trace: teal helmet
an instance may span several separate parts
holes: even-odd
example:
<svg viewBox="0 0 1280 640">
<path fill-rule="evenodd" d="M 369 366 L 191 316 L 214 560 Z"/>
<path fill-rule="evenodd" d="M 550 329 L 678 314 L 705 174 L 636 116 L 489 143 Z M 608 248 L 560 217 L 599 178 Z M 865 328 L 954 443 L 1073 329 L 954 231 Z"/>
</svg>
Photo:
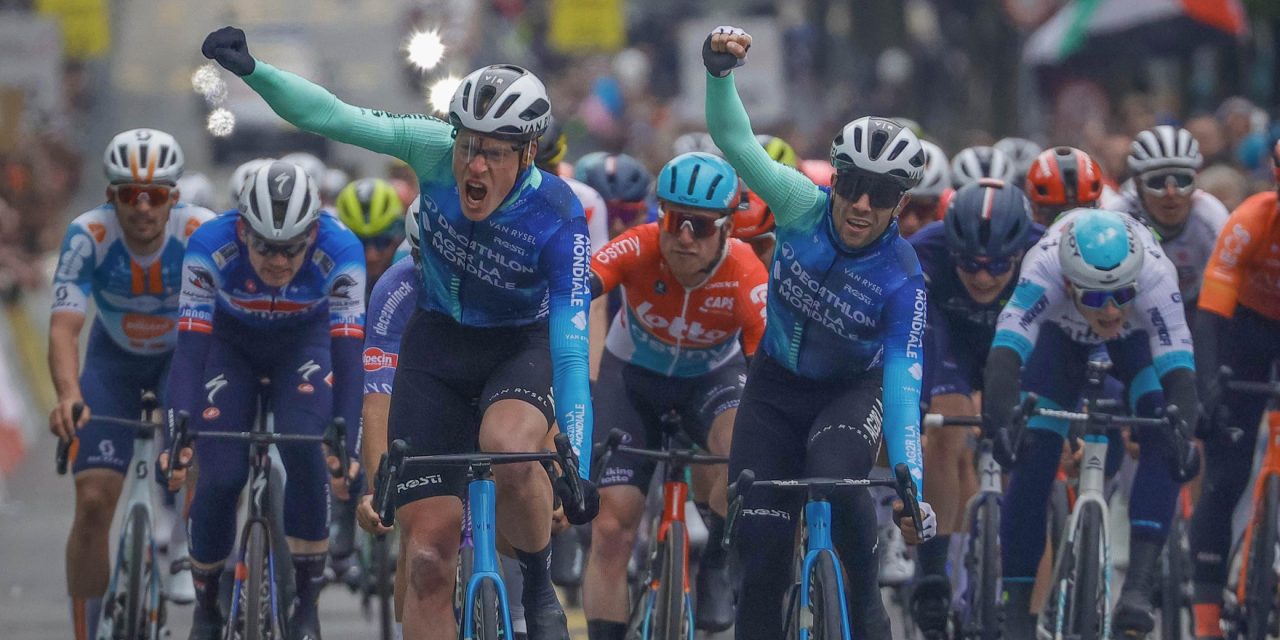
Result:
<svg viewBox="0 0 1280 640">
<path fill-rule="evenodd" d="M 659 200 L 689 207 L 724 212 L 728 212 L 737 207 L 740 195 L 737 173 L 726 159 L 704 152 L 688 152 L 673 158 L 662 168 L 658 178 L 657 193 Z"/>
<path fill-rule="evenodd" d="M 1080 289 L 1107 290 L 1119 288 L 1136 282 L 1143 266 L 1144 244 L 1136 229 L 1137 221 L 1122 213 L 1100 209 L 1076 209 L 1064 215 L 1065 225 L 1059 245 L 1059 259 L 1064 277 Z"/>
</svg>

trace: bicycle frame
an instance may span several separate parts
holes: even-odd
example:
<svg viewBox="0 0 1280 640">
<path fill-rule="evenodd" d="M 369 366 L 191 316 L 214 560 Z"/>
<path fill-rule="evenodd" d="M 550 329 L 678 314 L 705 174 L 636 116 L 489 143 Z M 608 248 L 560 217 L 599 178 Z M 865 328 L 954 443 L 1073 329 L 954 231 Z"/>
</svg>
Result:
<svg viewBox="0 0 1280 640">
<path fill-rule="evenodd" d="M 1065 535 L 1055 563 L 1054 578 L 1058 582 L 1053 591 L 1058 599 L 1055 610 L 1060 613 L 1066 610 L 1065 598 L 1069 591 L 1064 583 L 1072 577 L 1062 573 L 1060 564 L 1074 544 L 1082 512 L 1086 504 L 1096 504 L 1100 510 L 1103 524 L 1109 522 L 1109 510 L 1105 495 L 1105 463 L 1108 444 L 1106 435 L 1086 434 L 1084 438 L 1083 453 L 1076 497 L 1065 527 Z M 1112 566 L 1110 555 L 1109 526 L 1102 526 L 1099 530 L 1102 553 L 1101 557 L 1103 598 L 1102 617 L 1102 629 L 1111 629 L 1112 604 L 1111 599 Z M 1053 638 L 1063 638 L 1063 617 L 1059 614 L 1054 621 Z"/>
<path fill-rule="evenodd" d="M 802 611 L 807 610 L 811 603 L 812 590 L 809 581 L 812 567 L 821 555 L 830 553 L 833 561 L 837 559 L 832 539 L 831 506 L 824 491 L 816 491 L 810 486 L 809 498 L 804 507 L 801 524 L 802 538 L 797 545 L 804 548 L 803 558 L 798 569 L 800 605 Z M 839 596 L 842 630 L 842 638 L 851 638 L 851 630 L 842 564 L 838 561 L 833 563 L 837 578 L 836 583 Z M 801 629 L 800 640 L 809 640 L 809 629 Z"/>
<path fill-rule="evenodd" d="M 1256 519 L 1264 512 L 1263 503 L 1266 498 L 1265 488 L 1269 477 L 1280 476 L 1280 408 L 1274 399 L 1268 403 L 1265 413 L 1267 439 L 1260 469 L 1255 477 L 1252 501 L 1252 514 L 1245 528 L 1243 541 L 1240 547 L 1242 555 L 1236 588 L 1237 602 L 1244 604 L 1248 582 L 1247 577 L 1249 563 L 1249 554 L 1253 547 L 1254 525 Z M 1253 386 L 1261 384 L 1264 389 L 1269 383 L 1242 383 L 1231 382 L 1230 386 L 1247 388 L 1262 389 Z"/>
</svg>

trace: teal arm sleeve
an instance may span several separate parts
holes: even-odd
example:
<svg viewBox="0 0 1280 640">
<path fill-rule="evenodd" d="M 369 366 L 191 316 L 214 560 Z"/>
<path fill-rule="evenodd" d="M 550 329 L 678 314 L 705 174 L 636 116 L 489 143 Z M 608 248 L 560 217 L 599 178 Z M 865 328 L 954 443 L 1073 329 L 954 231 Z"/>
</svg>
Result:
<svg viewBox="0 0 1280 640">
<path fill-rule="evenodd" d="M 259 60 L 253 72 L 242 79 L 261 96 L 276 113 L 293 125 L 328 138 L 399 158 L 409 164 L 421 180 L 428 180 L 450 171 L 453 128 L 450 124 L 427 115 L 392 113 L 348 105 L 324 88 L 292 73 L 278 69 Z"/>
<path fill-rule="evenodd" d="M 737 92 L 732 73 L 723 79 L 708 75 L 705 108 L 708 130 L 714 141 L 745 183 L 770 206 L 780 227 L 794 224 L 800 216 L 813 210 L 815 205 L 824 197 L 822 191 L 801 173 L 772 160 L 755 138 L 748 116 Z"/>
</svg>

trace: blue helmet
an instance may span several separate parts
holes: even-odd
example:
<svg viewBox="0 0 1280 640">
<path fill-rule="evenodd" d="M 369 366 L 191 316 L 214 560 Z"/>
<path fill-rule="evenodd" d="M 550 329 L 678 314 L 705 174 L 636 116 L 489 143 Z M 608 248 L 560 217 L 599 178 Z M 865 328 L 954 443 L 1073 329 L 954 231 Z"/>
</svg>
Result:
<svg viewBox="0 0 1280 640">
<path fill-rule="evenodd" d="M 996 179 L 983 178 L 959 189 L 950 201 L 944 217 L 945 238 L 950 251 L 965 256 L 986 256 L 996 258 L 1010 256 L 1027 248 L 1027 239 L 1032 227 L 1030 203 L 1020 188 Z"/>
<path fill-rule="evenodd" d="M 1136 282 L 1143 266 L 1144 245 L 1136 227 L 1140 223 L 1123 213 L 1100 209 L 1077 209 L 1065 214 L 1061 222 L 1064 226 L 1059 246 L 1059 258 L 1063 275 L 1076 286 L 1083 289 L 1104 290 L 1114 289 Z"/>
<path fill-rule="evenodd" d="M 657 195 L 660 200 L 689 207 L 727 212 L 736 207 L 740 196 L 737 173 L 726 159 L 704 152 L 688 152 L 675 157 L 662 168 L 658 178 Z"/>
<path fill-rule="evenodd" d="M 575 177 L 597 191 L 606 202 L 641 202 L 648 199 L 653 177 L 640 161 L 627 154 L 611 154 L 604 152 L 594 152 L 581 157 L 575 167 Z"/>
</svg>

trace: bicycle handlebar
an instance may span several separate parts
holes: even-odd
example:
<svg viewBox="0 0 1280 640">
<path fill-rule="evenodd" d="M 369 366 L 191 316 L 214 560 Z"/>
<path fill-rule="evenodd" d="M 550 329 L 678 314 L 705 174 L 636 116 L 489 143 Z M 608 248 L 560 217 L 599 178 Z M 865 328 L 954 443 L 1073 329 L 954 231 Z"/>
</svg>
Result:
<svg viewBox="0 0 1280 640">
<path fill-rule="evenodd" d="M 949 427 L 982 427 L 983 424 L 981 416 L 960 416 L 946 415 L 931 413 L 926 413 L 922 419 L 922 426 L 926 428 Z"/>
<path fill-rule="evenodd" d="M 345 444 L 345 421 L 341 418 L 335 418 L 323 435 L 285 434 L 262 431 L 222 432 L 215 431 L 193 432 L 188 430 L 189 414 L 184 411 L 178 411 L 175 415 L 170 434 L 170 445 L 168 451 L 169 468 L 166 472 L 166 481 L 173 472 L 189 466 L 180 462 L 179 454 L 182 449 L 191 447 L 196 439 L 246 441 L 252 444 L 265 446 L 297 444 L 318 443 L 328 446 L 340 460 L 340 466 L 337 471 L 330 469 L 330 473 L 334 478 L 343 477 L 350 483 L 354 479 L 346 473 L 350 466 L 350 459 Z"/>
<path fill-rule="evenodd" d="M 592 482 L 598 484 L 600 475 L 614 453 L 623 453 L 659 462 L 664 462 L 681 466 L 716 464 L 727 464 L 730 459 L 726 456 L 719 456 L 699 453 L 691 449 L 679 449 L 665 450 L 638 448 L 621 445 L 626 433 L 618 429 L 612 429 L 605 442 L 595 447 L 593 451 Z"/>
<path fill-rule="evenodd" d="M 726 548 L 732 545 L 740 514 L 744 506 L 747 495 L 757 487 L 767 487 L 785 491 L 806 490 L 811 500 L 818 496 L 824 496 L 831 491 L 854 487 L 893 486 L 918 532 L 922 529 L 922 517 L 916 495 L 916 486 L 905 463 L 895 465 L 893 478 L 879 479 L 806 478 L 779 480 L 756 480 L 752 470 L 744 469 L 729 489 L 729 507 L 725 522 L 725 530 L 721 543 Z"/>
<path fill-rule="evenodd" d="M 1280 382 L 1237 381 L 1232 381 L 1228 380 L 1225 385 L 1227 389 L 1249 395 L 1269 396 L 1275 399 L 1280 399 Z"/>
</svg>

